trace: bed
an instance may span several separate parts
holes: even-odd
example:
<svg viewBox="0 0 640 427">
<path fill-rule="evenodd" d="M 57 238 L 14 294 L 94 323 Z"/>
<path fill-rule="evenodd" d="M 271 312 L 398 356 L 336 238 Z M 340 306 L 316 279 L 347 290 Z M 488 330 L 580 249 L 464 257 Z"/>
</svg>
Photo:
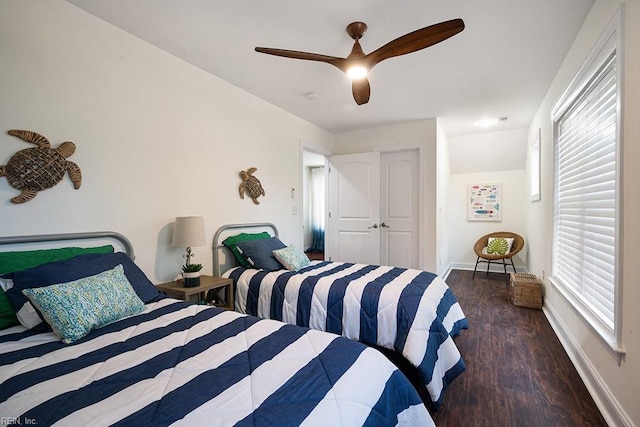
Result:
<svg viewBox="0 0 640 427">
<path fill-rule="evenodd" d="M 397 364 L 402 364 L 403 370 L 418 387 L 425 402 L 433 409 L 439 409 L 446 388 L 466 367 L 453 339 L 463 329 L 468 328 L 467 320 L 455 297 L 444 281 L 434 274 L 419 270 L 339 262 L 313 261 L 304 258 L 304 253 L 279 241 L 277 227 L 270 223 L 231 224 L 221 227 L 214 236 L 214 271 L 219 275 L 233 279 L 235 286 L 235 307 L 238 312 L 335 333 L 381 350 Z M 410 366 L 408 373 L 404 366 Z"/>
<path fill-rule="evenodd" d="M 0 251 L 0 311 L 3 315 L 0 333 L 0 425 L 187 425 L 191 426 L 344 425 L 433 425 L 432 419 L 414 388 L 395 366 L 375 350 L 341 336 L 204 305 L 192 304 L 162 296 L 135 263 L 129 241 L 117 233 L 85 233 L 59 235 L 0 238 L 0 244 L 21 244 L 20 251 Z M 23 242 L 92 239 L 96 237 L 114 240 L 125 252 L 107 248 L 92 254 L 92 248 L 77 248 L 80 252 L 60 258 L 49 255 L 53 248 L 27 252 Z M 5 311 L 7 298 L 23 324 L 11 320 Z M 126 315 L 112 316 L 121 309 Z"/>
</svg>

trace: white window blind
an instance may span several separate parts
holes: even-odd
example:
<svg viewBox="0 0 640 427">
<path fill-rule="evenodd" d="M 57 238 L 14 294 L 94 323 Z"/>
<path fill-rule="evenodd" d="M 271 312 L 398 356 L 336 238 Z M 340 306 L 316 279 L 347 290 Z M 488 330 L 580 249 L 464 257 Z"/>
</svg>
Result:
<svg viewBox="0 0 640 427">
<path fill-rule="evenodd" d="M 615 329 L 617 222 L 617 112 L 618 100 L 616 54 L 615 49 L 604 61 L 581 91 L 556 121 L 555 148 L 555 204 L 553 262 L 553 277 L 576 296 L 579 301 L 612 333 Z"/>
</svg>

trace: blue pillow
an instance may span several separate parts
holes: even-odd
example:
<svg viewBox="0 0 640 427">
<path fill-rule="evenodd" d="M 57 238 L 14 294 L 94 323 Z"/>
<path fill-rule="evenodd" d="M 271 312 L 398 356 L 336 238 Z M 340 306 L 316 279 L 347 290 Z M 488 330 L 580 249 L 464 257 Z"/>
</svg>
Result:
<svg viewBox="0 0 640 427">
<path fill-rule="evenodd" d="M 6 293 L 22 325 L 30 329 L 41 330 L 49 329 L 41 314 L 33 307 L 26 296 L 21 293 L 23 289 L 36 288 L 73 281 L 109 270 L 122 263 L 124 269 L 124 273 L 136 293 L 144 303 L 150 302 L 161 296 L 156 288 L 134 262 L 125 254 L 121 252 L 102 254 L 89 254 L 81 255 L 65 260 L 45 264 L 29 269 L 6 274 L 1 277 L 13 280 L 13 287 L 7 290 Z"/>
<path fill-rule="evenodd" d="M 110 270 L 74 281 L 43 287 L 26 289 L 22 291 L 40 311 L 57 336 L 66 344 L 73 343 L 87 335 L 92 329 L 99 328 L 115 321 L 141 312 L 145 309 L 145 305 L 135 292 L 124 274 L 122 264 Z"/>
<path fill-rule="evenodd" d="M 252 268 L 252 266 L 247 260 L 245 256 L 238 250 L 237 245 L 238 242 L 258 239 L 267 239 L 272 236 L 267 232 L 262 232 L 260 233 L 242 233 L 232 236 L 227 237 L 222 243 L 230 249 L 239 264 L 247 268 Z"/>
<path fill-rule="evenodd" d="M 283 269 L 283 267 L 273 255 L 273 251 L 284 248 L 287 246 L 277 238 L 273 237 L 268 239 L 261 239 L 238 242 L 237 246 L 243 255 L 247 257 L 248 262 L 255 268 L 271 271 Z"/>
</svg>

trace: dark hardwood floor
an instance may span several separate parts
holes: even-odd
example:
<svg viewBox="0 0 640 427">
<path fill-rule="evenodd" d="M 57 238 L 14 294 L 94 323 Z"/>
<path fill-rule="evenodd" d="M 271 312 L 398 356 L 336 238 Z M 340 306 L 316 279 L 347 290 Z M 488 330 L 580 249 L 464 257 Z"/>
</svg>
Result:
<svg viewBox="0 0 640 427">
<path fill-rule="evenodd" d="M 453 270 L 446 281 L 456 296 L 471 326 L 455 339 L 466 365 L 466 369 L 446 390 L 442 407 L 432 415 L 437 427 L 474 426 L 607 426 L 605 422 L 543 313 L 542 310 L 514 306 L 510 303 L 507 282 L 504 274 L 477 273 L 473 280 L 472 271 Z"/>
<path fill-rule="evenodd" d="M 310 260 L 320 260 L 320 261 L 324 260 L 324 252 L 305 252 L 305 253 Z"/>
</svg>

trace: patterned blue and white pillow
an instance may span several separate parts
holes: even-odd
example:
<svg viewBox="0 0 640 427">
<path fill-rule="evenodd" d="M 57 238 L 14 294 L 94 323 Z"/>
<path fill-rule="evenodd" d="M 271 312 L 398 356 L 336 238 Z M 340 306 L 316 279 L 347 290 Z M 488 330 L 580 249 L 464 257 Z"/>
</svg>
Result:
<svg viewBox="0 0 640 427">
<path fill-rule="evenodd" d="M 274 256 L 287 270 L 296 271 L 310 264 L 310 260 L 305 253 L 296 247 L 292 246 L 288 246 L 288 247 L 280 249 L 274 250 L 273 253 Z"/>
<path fill-rule="evenodd" d="M 25 289 L 21 291 L 41 313 L 56 335 L 60 337 L 64 343 L 72 343 L 87 335 L 92 329 L 101 327 L 125 317 L 139 313 L 145 309 L 144 303 L 138 296 L 124 274 L 123 265 L 118 265 L 112 269 L 98 274 L 73 281 L 44 287 Z"/>
</svg>

